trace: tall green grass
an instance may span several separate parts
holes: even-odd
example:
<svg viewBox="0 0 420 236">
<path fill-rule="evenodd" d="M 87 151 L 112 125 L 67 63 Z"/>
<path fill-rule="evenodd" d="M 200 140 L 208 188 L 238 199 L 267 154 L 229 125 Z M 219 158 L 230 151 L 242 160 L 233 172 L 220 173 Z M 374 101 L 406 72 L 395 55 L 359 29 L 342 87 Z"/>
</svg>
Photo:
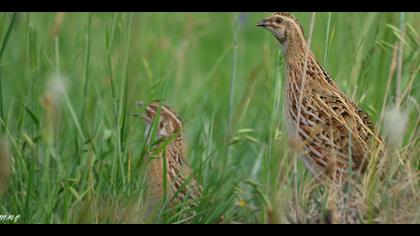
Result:
<svg viewBox="0 0 420 236">
<path fill-rule="evenodd" d="M 278 43 L 269 33 L 254 26 L 266 13 L 1 13 L 0 18 L 0 105 L 2 135 L 9 147 L 7 153 L 0 150 L 0 158 L 10 158 L 10 171 L 6 191 L 0 198 L 0 214 L 22 215 L 18 223 L 266 223 L 314 222 L 322 218 L 333 201 L 333 191 L 318 184 L 307 172 L 287 141 L 283 115 L 284 89 L 284 66 Z M 394 104 L 401 100 L 397 117 L 407 117 L 406 131 L 401 134 L 402 145 L 390 147 L 386 179 L 370 177 L 365 180 L 362 195 L 366 223 L 420 223 L 419 173 L 420 161 L 419 127 L 420 69 L 420 14 L 412 13 L 354 13 L 317 13 L 310 48 L 344 91 L 372 116 L 383 134 L 398 135 L 390 125 L 402 121 L 389 119 Z M 145 172 L 144 150 L 146 146 L 143 121 L 131 115 L 137 112 L 136 100 L 150 101 L 160 99 L 177 110 L 185 124 L 188 158 L 198 180 L 203 185 L 204 194 L 196 209 L 189 209 L 183 205 L 163 208 L 156 218 L 144 218 Z M 305 29 L 309 33 L 311 13 L 295 13 Z M 406 27 L 402 35 L 401 25 Z"/>
</svg>

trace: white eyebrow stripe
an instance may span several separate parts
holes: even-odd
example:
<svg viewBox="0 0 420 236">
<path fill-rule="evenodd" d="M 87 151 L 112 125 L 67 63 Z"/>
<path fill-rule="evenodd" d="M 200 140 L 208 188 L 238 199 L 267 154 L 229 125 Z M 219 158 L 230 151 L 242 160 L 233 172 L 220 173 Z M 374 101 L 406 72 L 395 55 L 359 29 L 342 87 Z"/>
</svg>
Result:
<svg viewBox="0 0 420 236">
<path fill-rule="evenodd" d="M 148 113 L 149 112 L 152 114 L 150 115 L 154 115 L 152 116 L 156 115 L 156 113 L 154 109 L 152 107 L 148 106 L 146 109 Z"/>
<path fill-rule="evenodd" d="M 155 115 L 156 115 L 156 113 L 155 108 L 156 110 L 160 108 L 161 109 L 160 114 L 162 115 L 166 114 L 170 116 L 171 119 L 175 120 L 180 127 L 182 126 L 182 122 L 181 121 L 176 114 L 167 107 L 165 105 L 157 104 L 152 104 L 148 106 L 147 109 L 149 111 Z"/>
<path fill-rule="evenodd" d="M 161 106 L 163 110 L 163 111 L 170 115 L 171 117 L 172 118 L 177 122 L 180 127 L 182 124 L 178 117 L 170 110 L 165 106 L 163 105 Z"/>
</svg>

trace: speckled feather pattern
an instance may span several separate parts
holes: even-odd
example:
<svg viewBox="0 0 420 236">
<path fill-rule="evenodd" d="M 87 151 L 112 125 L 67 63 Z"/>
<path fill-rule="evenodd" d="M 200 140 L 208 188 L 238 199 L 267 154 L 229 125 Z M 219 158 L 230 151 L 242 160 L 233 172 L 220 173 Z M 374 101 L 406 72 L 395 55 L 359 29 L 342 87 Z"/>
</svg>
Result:
<svg viewBox="0 0 420 236">
<path fill-rule="evenodd" d="M 168 139 L 169 143 L 163 144 L 165 142 L 161 142 L 153 147 L 153 149 L 147 157 L 150 161 L 147 172 L 148 182 L 148 197 L 150 205 L 156 205 L 163 199 L 165 191 L 164 192 L 163 160 L 166 159 L 167 177 L 166 175 L 167 187 L 167 196 L 171 203 L 175 202 L 183 202 L 186 198 L 195 199 L 199 197 L 202 191 L 200 187 L 192 175 L 192 171 L 185 159 L 186 159 L 185 148 L 185 141 L 182 132 L 182 126 L 172 131 L 165 132 L 171 135 L 167 137 L 161 137 L 161 139 Z M 160 116 L 162 122 L 171 122 L 182 125 L 182 122 L 175 112 L 167 106 L 162 106 L 162 108 Z M 149 109 L 157 110 L 159 106 L 153 103 L 148 106 Z M 165 129 L 168 127 L 158 127 L 158 129 Z M 154 113 L 147 114 L 154 117 L 155 113 Z"/>
<path fill-rule="evenodd" d="M 303 156 L 306 165 L 313 175 L 321 178 L 326 176 L 330 178 L 339 179 L 344 179 L 350 169 L 359 174 L 366 170 L 372 150 L 376 150 L 374 144 L 381 144 L 380 138 L 375 136 L 373 124 L 369 116 L 347 97 L 318 62 L 311 51 L 306 53 L 306 43 L 301 26 L 293 16 L 292 19 L 298 27 L 296 27 L 293 37 L 289 37 L 289 41 L 283 51 L 286 62 L 286 84 L 285 115 L 290 139 L 296 139 L 304 145 Z M 301 104 L 299 108 L 300 95 L 301 96 Z M 285 15 L 284 13 L 274 13 Z M 306 76 L 302 75 L 306 71 Z M 304 69 L 306 61 L 306 70 Z M 297 114 L 300 109 L 300 115 Z"/>
</svg>

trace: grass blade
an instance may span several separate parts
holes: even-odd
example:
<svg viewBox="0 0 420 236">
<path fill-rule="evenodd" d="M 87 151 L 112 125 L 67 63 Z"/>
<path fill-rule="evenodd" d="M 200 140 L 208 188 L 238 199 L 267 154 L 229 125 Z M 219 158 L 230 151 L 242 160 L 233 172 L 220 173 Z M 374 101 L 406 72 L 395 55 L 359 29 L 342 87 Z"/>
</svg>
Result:
<svg viewBox="0 0 420 236">
<path fill-rule="evenodd" d="M 12 18 L 7 28 L 5 35 L 4 35 L 1 43 L 0 52 L 0 64 L 4 52 L 6 48 L 8 42 L 14 25 L 17 14 L 16 12 L 12 14 Z M 4 114 L 3 99 L 4 101 L 3 94 L 3 89 L 2 80 L 3 80 L 1 72 L 1 63 L 0 65 L 0 118 L 2 125 L 2 133 L 4 133 L 5 132 L 6 122 Z"/>
</svg>

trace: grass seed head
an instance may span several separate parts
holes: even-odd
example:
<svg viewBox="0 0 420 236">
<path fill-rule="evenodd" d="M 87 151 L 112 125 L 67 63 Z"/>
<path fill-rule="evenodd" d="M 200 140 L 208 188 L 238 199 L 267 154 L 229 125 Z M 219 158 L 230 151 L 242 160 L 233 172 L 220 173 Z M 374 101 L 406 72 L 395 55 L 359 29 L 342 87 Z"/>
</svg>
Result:
<svg viewBox="0 0 420 236">
<path fill-rule="evenodd" d="M 397 148 L 402 146 L 403 141 L 408 121 L 408 117 L 407 113 L 401 110 L 396 106 L 394 106 L 389 108 L 385 111 L 384 118 L 384 130 L 385 136 L 389 144 Z"/>
</svg>

